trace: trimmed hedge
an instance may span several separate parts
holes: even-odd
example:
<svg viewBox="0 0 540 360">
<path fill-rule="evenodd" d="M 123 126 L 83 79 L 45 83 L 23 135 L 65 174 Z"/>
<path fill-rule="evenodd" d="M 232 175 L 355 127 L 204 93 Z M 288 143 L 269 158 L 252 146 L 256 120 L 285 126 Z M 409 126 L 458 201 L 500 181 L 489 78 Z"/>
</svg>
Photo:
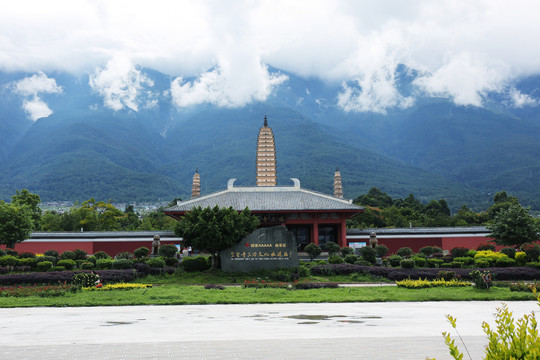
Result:
<svg viewBox="0 0 540 360">
<path fill-rule="evenodd" d="M 410 269 L 392 268 L 365 266 L 346 264 L 336 264 L 334 265 L 320 265 L 314 266 L 311 270 L 312 275 L 322 275 L 330 273 L 338 275 L 347 275 L 355 273 L 364 273 L 376 276 L 382 276 L 394 281 L 401 280 L 408 278 L 415 279 L 435 279 L 440 270 L 437 268 L 418 268 Z M 485 268 L 500 281 L 507 280 L 533 280 L 540 279 L 540 269 L 535 269 L 528 267 L 509 267 L 505 268 Z M 472 269 L 451 269 L 463 279 L 470 279 L 469 273 Z"/>
<path fill-rule="evenodd" d="M 55 284 L 67 282 L 67 283 L 71 283 L 74 274 L 85 271 L 52 271 L 50 272 L 45 272 L 23 273 L 4 275 L 0 276 L 0 285 L 47 284 Z M 136 272 L 133 270 L 101 270 L 97 272 L 104 283 L 128 282 L 134 280 L 136 276 Z"/>
</svg>

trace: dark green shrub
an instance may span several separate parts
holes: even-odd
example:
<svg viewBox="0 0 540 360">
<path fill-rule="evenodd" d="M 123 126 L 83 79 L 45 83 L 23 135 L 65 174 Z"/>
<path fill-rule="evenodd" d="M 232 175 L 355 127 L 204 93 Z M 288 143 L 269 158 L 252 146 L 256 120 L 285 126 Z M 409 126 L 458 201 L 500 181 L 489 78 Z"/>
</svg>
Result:
<svg viewBox="0 0 540 360">
<path fill-rule="evenodd" d="M 369 262 L 361 258 L 355 263 L 355 264 L 363 266 L 371 266 L 373 265 Z"/>
<path fill-rule="evenodd" d="M 76 256 L 74 252 L 72 251 L 65 251 L 60 255 L 60 259 L 63 260 L 69 259 L 71 260 L 75 260 Z"/>
<path fill-rule="evenodd" d="M 24 266 L 33 267 L 35 266 L 35 262 L 33 258 L 22 258 L 18 260 L 17 265 L 18 266 Z"/>
<path fill-rule="evenodd" d="M 455 278 L 456 278 L 456 273 L 452 271 L 446 271 L 442 270 L 437 273 L 436 278 L 446 280 L 444 281 L 449 281 Z"/>
<path fill-rule="evenodd" d="M 433 259 L 427 259 L 427 263 L 430 268 L 440 268 L 444 262 L 443 260 L 439 259 L 431 258 Z"/>
<path fill-rule="evenodd" d="M 94 263 L 93 263 L 89 261 L 84 261 L 86 262 L 81 263 L 80 268 L 84 270 L 90 270 L 94 268 L 95 267 Z"/>
<path fill-rule="evenodd" d="M 515 259 L 516 252 L 515 248 L 511 247 L 506 247 L 502 249 L 501 248 L 500 252 L 507 255 L 509 258 L 514 259 Z"/>
<path fill-rule="evenodd" d="M 47 271 L 52 272 L 60 271 L 64 271 L 67 269 L 63 266 L 54 266 L 52 267 Z"/>
<path fill-rule="evenodd" d="M 115 269 L 129 269 L 133 268 L 133 261 L 128 259 L 117 259 L 112 262 L 112 268 Z"/>
<path fill-rule="evenodd" d="M 333 255 L 328 258 L 328 263 L 331 264 L 343 264 L 344 262 L 344 260 L 341 256 L 337 255 Z"/>
<path fill-rule="evenodd" d="M 41 272 L 45 272 L 52 268 L 53 264 L 51 261 L 44 261 L 37 263 L 37 270 Z"/>
<path fill-rule="evenodd" d="M 442 251 L 443 250 L 439 248 L 434 246 L 424 246 L 426 247 L 422 247 L 419 251 L 420 253 L 424 254 L 429 257 L 430 256 L 436 253 L 441 253 Z"/>
<path fill-rule="evenodd" d="M 517 263 L 516 260 L 509 258 L 500 258 L 495 261 L 495 267 L 511 267 L 516 266 Z"/>
<path fill-rule="evenodd" d="M 31 252 L 23 252 L 18 254 L 19 259 L 27 258 L 31 258 L 31 259 L 35 258 L 35 254 Z"/>
<path fill-rule="evenodd" d="M 95 286 L 97 281 L 99 280 L 99 276 L 95 274 L 91 273 L 82 272 L 80 273 L 74 274 L 72 280 L 73 284 L 78 285 L 84 287 L 91 287 Z"/>
<path fill-rule="evenodd" d="M 16 266 L 18 262 L 19 259 L 15 256 L 11 255 L 5 255 L 1 257 L 0 258 L 0 266 Z"/>
<path fill-rule="evenodd" d="M 75 260 L 85 260 L 87 256 L 87 252 L 81 249 L 76 249 L 73 251 L 75 255 Z"/>
<path fill-rule="evenodd" d="M 400 256 L 398 255 L 392 255 L 387 258 L 389 263 L 392 267 L 396 267 L 400 266 L 400 262 L 404 259 Z"/>
<path fill-rule="evenodd" d="M 181 263 L 182 266 L 185 271 L 189 272 L 200 271 L 204 271 L 210 268 L 210 267 L 205 257 L 201 256 L 198 256 L 194 257 L 184 257 Z"/>
<path fill-rule="evenodd" d="M 113 260 L 112 259 L 102 258 L 98 258 L 96 261 L 96 268 L 101 270 L 106 269 L 111 269 L 112 267 Z"/>
<path fill-rule="evenodd" d="M 489 290 L 492 280 L 492 275 L 488 270 L 481 272 L 478 270 L 474 270 L 469 273 L 469 274 L 476 288 Z"/>
<path fill-rule="evenodd" d="M 56 250 L 48 250 L 44 252 L 44 255 L 47 256 L 55 257 L 57 260 L 59 256 L 59 252 Z"/>
<path fill-rule="evenodd" d="M 465 265 L 467 266 L 475 264 L 474 263 L 474 259 L 470 257 L 466 256 L 462 257 L 458 257 L 454 258 L 454 262 L 461 262 Z"/>
<path fill-rule="evenodd" d="M 488 250 L 495 251 L 495 246 L 491 244 L 483 243 L 484 244 L 479 244 L 476 249 L 478 251 L 483 251 Z"/>
<path fill-rule="evenodd" d="M 134 256 L 132 253 L 128 252 L 120 252 L 116 254 L 115 259 L 126 259 L 131 260 L 135 257 Z"/>
<path fill-rule="evenodd" d="M 406 269 L 414 268 L 415 266 L 415 261 L 412 259 L 403 259 L 402 261 L 401 259 L 400 266 L 403 268 L 408 268 Z"/>
<path fill-rule="evenodd" d="M 452 268 L 462 268 L 464 266 L 464 262 L 458 261 L 452 261 L 450 264 Z"/>
<path fill-rule="evenodd" d="M 168 244 L 166 245 L 162 245 L 159 249 L 159 255 L 165 257 L 163 258 L 167 258 L 174 257 L 178 251 L 178 248 L 174 245 Z"/>
<path fill-rule="evenodd" d="M 75 259 L 76 265 L 77 268 L 81 268 L 81 264 L 88 261 L 80 259 L 77 259 L 76 261 Z"/>
<path fill-rule="evenodd" d="M 179 260 L 175 257 L 166 257 L 164 259 L 166 266 L 175 266 L 179 264 Z"/>
<path fill-rule="evenodd" d="M 148 248 L 144 247 L 140 247 L 140 248 L 135 249 L 133 253 L 134 253 L 135 257 L 139 259 L 144 258 L 148 255 L 150 251 Z"/>
<path fill-rule="evenodd" d="M 298 269 L 298 273 L 300 277 L 309 277 L 311 274 L 310 269 L 308 267 L 301 265 Z"/>
<path fill-rule="evenodd" d="M 76 263 L 74 260 L 70 259 L 62 259 L 57 262 L 57 266 L 63 267 L 68 270 L 71 270 L 75 268 L 76 267 Z"/>
<path fill-rule="evenodd" d="M 452 263 L 444 263 L 439 266 L 442 268 L 453 268 Z"/>
<path fill-rule="evenodd" d="M 281 269 L 274 272 L 269 276 L 274 280 L 282 282 L 286 282 L 291 281 L 291 273 L 289 270 L 283 269 Z"/>
<path fill-rule="evenodd" d="M 357 262 L 358 261 L 358 257 L 356 255 L 352 254 L 349 254 L 345 256 L 344 260 L 346 263 L 353 264 Z"/>
<path fill-rule="evenodd" d="M 91 255 L 92 256 L 89 256 L 85 259 L 90 262 L 92 262 L 95 266 L 96 264 L 97 258 L 95 256 Z"/>
<path fill-rule="evenodd" d="M 402 257 L 408 257 L 412 255 L 413 253 L 412 249 L 409 247 L 402 247 L 397 251 L 397 255 L 401 256 Z"/>
<path fill-rule="evenodd" d="M 6 252 L 2 249 L 0 249 L 0 257 L 3 256 L 7 255 L 6 254 Z"/>
<path fill-rule="evenodd" d="M 340 252 L 340 248 L 338 244 L 334 242 L 330 241 L 325 244 L 325 248 L 329 255 L 331 257 L 336 254 Z"/>
<path fill-rule="evenodd" d="M 450 250 L 450 251 L 452 258 L 461 257 L 465 257 L 468 252 L 470 250 L 464 247 L 455 247 Z"/>
<path fill-rule="evenodd" d="M 373 249 L 375 249 L 376 255 L 376 256 L 381 258 L 386 256 L 388 254 L 389 248 L 384 245 L 378 245 Z"/>
<path fill-rule="evenodd" d="M 7 249 L 6 248 L 5 253 L 8 255 L 17 257 L 18 255 L 18 251 L 11 249 Z"/>
<path fill-rule="evenodd" d="M 474 266 L 478 268 L 485 268 L 489 267 L 489 262 L 485 260 L 475 260 L 474 262 Z"/>
<path fill-rule="evenodd" d="M 154 257 L 147 259 L 146 262 L 147 265 L 152 268 L 161 268 L 165 267 L 165 262 L 163 258 L 161 257 Z"/>
<path fill-rule="evenodd" d="M 345 258 L 347 255 L 352 254 L 353 254 L 354 250 L 352 248 L 348 247 L 343 247 L 341 250 L 341 255 Z"/>
<path fill-rule="evenodd" d="M 97 259 L 112 259 L 106 252 L 102 251 L 99 251 L 92 255 Z"/>
<path fill-rule="evenodd" d="M 317 265 L 325 265 L 326 263 L 326 261 L 321 259 L 322 260 L 318 260 L 316 261 Z"/>
<path fill-rule="evenodd" d="M 366 246 L 359 249 L 359 252 L 362 258 L 372 264 L 376 262 L 376 253 L 375 249 L 369 246 Z"/>
<path fill-rule="evenodd" d="M 424 257 L 418 256 L 414 256 L 413 255 L 412 260 L 414 260 L 416 266 L 420 267 L 424 267 L 425 266 L 427 261 L 426 260 Z"/>
<path fill-rule="evenodd" d="M 525 244 L 521 246 L 521 250 L 525 252 L 527 256 L 527 260 L 530 262 L 537 262 L 540 255 L 540 246 L 537 244 Z"/>
<path fill-rule="evenodd" d="M 304 253 L 305 251 L 310 257 L 310 261 L 313 261 L 316 257 L 320 255 L 322 251 L 320 247 L 318 245 L 311 243 L 312 244 L 308 244 L 304 249 Z"/>
</svg>

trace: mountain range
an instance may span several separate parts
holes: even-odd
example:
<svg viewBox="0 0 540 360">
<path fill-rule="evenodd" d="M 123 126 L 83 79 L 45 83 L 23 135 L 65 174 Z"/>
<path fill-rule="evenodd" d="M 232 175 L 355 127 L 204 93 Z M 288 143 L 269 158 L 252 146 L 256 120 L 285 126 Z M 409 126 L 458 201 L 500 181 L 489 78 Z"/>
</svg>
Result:
<svg viewBox="0 0 540 360">
<path fill-rule="evenodd" d="M 497 94 L 487 94 L 482 107 L 456 105 L 450 99 L 416 94 L 414 104 L 404 108 L 395 107 L 379 113 L 347 111 L 338 106 L 337 96 L 342 84 L 301 77 L 275 69 L 270 70 L 289 77 L 263 101 L 255 101 L 240 107 L 221 107 L 209 104 L 196 105 L 180 109 L 175 106 L 170 95 L 171 76 L 146 68 L 139 68 L 153 90 L 144 106 L 114 110 L 104 105 L 103 97 L 91 87 L 88 75 L 75 76 L 65 73 L 47 73 L 47 77 L 55 80 L 61 90 L 24 96 L 14 90 L 17 82 L 34 75 L 25 73 L 0 73 L 0 199 L 10 200 L 16 189 L 26 188 L 40 195 L 43 201 L 62 200 L 84 201 L 90 198 L 126 202 L 167 200 L 190 197 L 192 176 L 197 168 L 201 176 L 202 194 L 224 189 L 229 178 L 237 178 L 237 185 L 255 185 L 255 156 L 257 135 L 266 114 L 276 137 L 278 172 L 278 184 L 291 184 L 290 177 L 300 178 L 303 187 L 332 194 L 333 174 L 337 166 L 342 174 L 345 197 L 354 198 L 376 186 L 394 197 L 404 197 L 411 193 L 423 201 L 445 198 L 454 210 L 465 204 L 474 209 L 486 209 L 496 192 L 503 190 L 519 197 L 522 204 L 540 210 L 540 105 L 536 103 L 520 107 L 513 106 Z M 53 114 L 32 121 L 24 106 L 33 100 L 45 102 Z M 528 94 L 539 95 L 540 76 L 516 80 L 515 88 Z M 413 93 L 414 72 L 401 68 L 396 76 L 402 94 Z"/>
</svg>

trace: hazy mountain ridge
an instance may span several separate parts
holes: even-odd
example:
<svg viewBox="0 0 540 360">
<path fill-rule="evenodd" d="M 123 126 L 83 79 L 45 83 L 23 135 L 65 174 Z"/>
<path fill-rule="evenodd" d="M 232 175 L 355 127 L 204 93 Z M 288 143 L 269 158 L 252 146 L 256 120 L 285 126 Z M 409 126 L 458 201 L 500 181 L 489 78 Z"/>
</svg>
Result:
<svg viewBox="0 0 540 360">
<path fill-rule="evenodd" d="M 338 165 L 343 174 L 345 195 L 351 199 L 375 186 L 397 197 L 413 193 L 423 200 L 445 197 L 454 208 L 464 203 L 481 206 L 491 200 L 492 193 L 503 189 L 519 195 L 522 202 L 540 209 L 540 128 L 537 114 L 538 105 L 514 109 L 502 101 L 491 100 L 489 109 L 457 106 L 446 99 L 417 97 L 414 105 L 406 109 L 389 108 L 387 114 L 344 112 L 336 106 L 340 84 L 329 84 L 317 79 L 303 79 L 293 75 L 264 101 L 233 109 L 204 105 L 178 110 L 173 104 L 169 90 L 171 77 L 149 69 L 139 69 L 151 82 L 152 99 L 158 100 L 154 106 L 114 111 L 103 106 L 103 98 L 89 87 L 88 75 L 77 78 L 64 74 L 50 74 L 62 88 L 61 93 L 39 95 L 55 113 L 32 123 L 21 108 L 24 99 L 11 91 L 8 85 L 29 74 L 0 74 L 2 97 L 0 107 L 0 197 L 6 199 L 17 189 L 28 188 L 40 194 L 44 200 L 97 198 L 130 201 L 167 199 L 190 196 L 192 173 L 199 167 L 203 194 L 224 188 L 228 178 L 236 177 L 239 185 L 253 185 L 255 181 L 255 153 L 257 132 L 266 113 L 276 136 L 279 184 L 289 184 L 289 177 L 299 177 L 304 187 L 331 193 L 333 172 Z M 415 74 L 403 68 L 399 88 L 408 96 Z M 535 94 L 540 78 L 532 78 L 522 82 L 529 94 Z"/>
</svg>

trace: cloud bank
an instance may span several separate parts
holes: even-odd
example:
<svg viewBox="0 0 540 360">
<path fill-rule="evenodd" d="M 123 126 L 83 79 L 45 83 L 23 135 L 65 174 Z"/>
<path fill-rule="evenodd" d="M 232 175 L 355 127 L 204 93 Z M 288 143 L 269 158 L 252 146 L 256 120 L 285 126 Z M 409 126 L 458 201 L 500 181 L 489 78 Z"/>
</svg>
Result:
<svg viewBox="0 0 540 360">
<path fill-rule="evenodd" d="M 13 91 L 18 94 L 24 96 L 22 106 L 24 110 L 33 121 L 43 117 L 47 117 L 54 112 L 49 107 L 39 96 L 39 94 L 53 94 L 62 92 L 62 88 L 56 84 L 56 80 L 48 77 L 42 71 L 37 74 L 23 79 L 12 84 Z"/>
<path fill-rule="evenodd" d="M 515 106 L 528 106 L 539 102 L 533 95 L 512 92 L 509 84 L 518 78 L 540 73 L 540 23 L 537 19 L 540 3 L 532 0 L 482 0 L 471 2 L 412 0 L 365 1 L 275 0 L 218 2 L 214 1 L 172 1 L 149 2 L 140 0 L 98 1 L 21 1 L 0 3 L 0 70 L 33 72 L 64 71 L 80 74 L 91 74 L 91 85 L 109 108 L 137 110 L 155 103 L 156 99 L 142 101 L 151 85 L 135 65 L 153 68 L 173 77 L 171 92 L 176 105 L 182 107 L 204 102 L 231 107 L 266 98 L 275 86 L 286 80 L 284 76 L 267 70 L 270 66 L 305 77 L 314 77 L 344 85 L 336 101 L 345 111 L 367 111 L 384 112 L 387 108 L 409 106 L 415 100 L 399 92 L 394 73 L 400 63 L 423 74 L 415 83 L 417 90 L 429 95 L 447 97 L 460 105 L 481 106 L 485 96 L 491 92 L 505 93 Z M 40 105 L 38 95 L 26 100 L 29 104 Z"/>
</svg>

